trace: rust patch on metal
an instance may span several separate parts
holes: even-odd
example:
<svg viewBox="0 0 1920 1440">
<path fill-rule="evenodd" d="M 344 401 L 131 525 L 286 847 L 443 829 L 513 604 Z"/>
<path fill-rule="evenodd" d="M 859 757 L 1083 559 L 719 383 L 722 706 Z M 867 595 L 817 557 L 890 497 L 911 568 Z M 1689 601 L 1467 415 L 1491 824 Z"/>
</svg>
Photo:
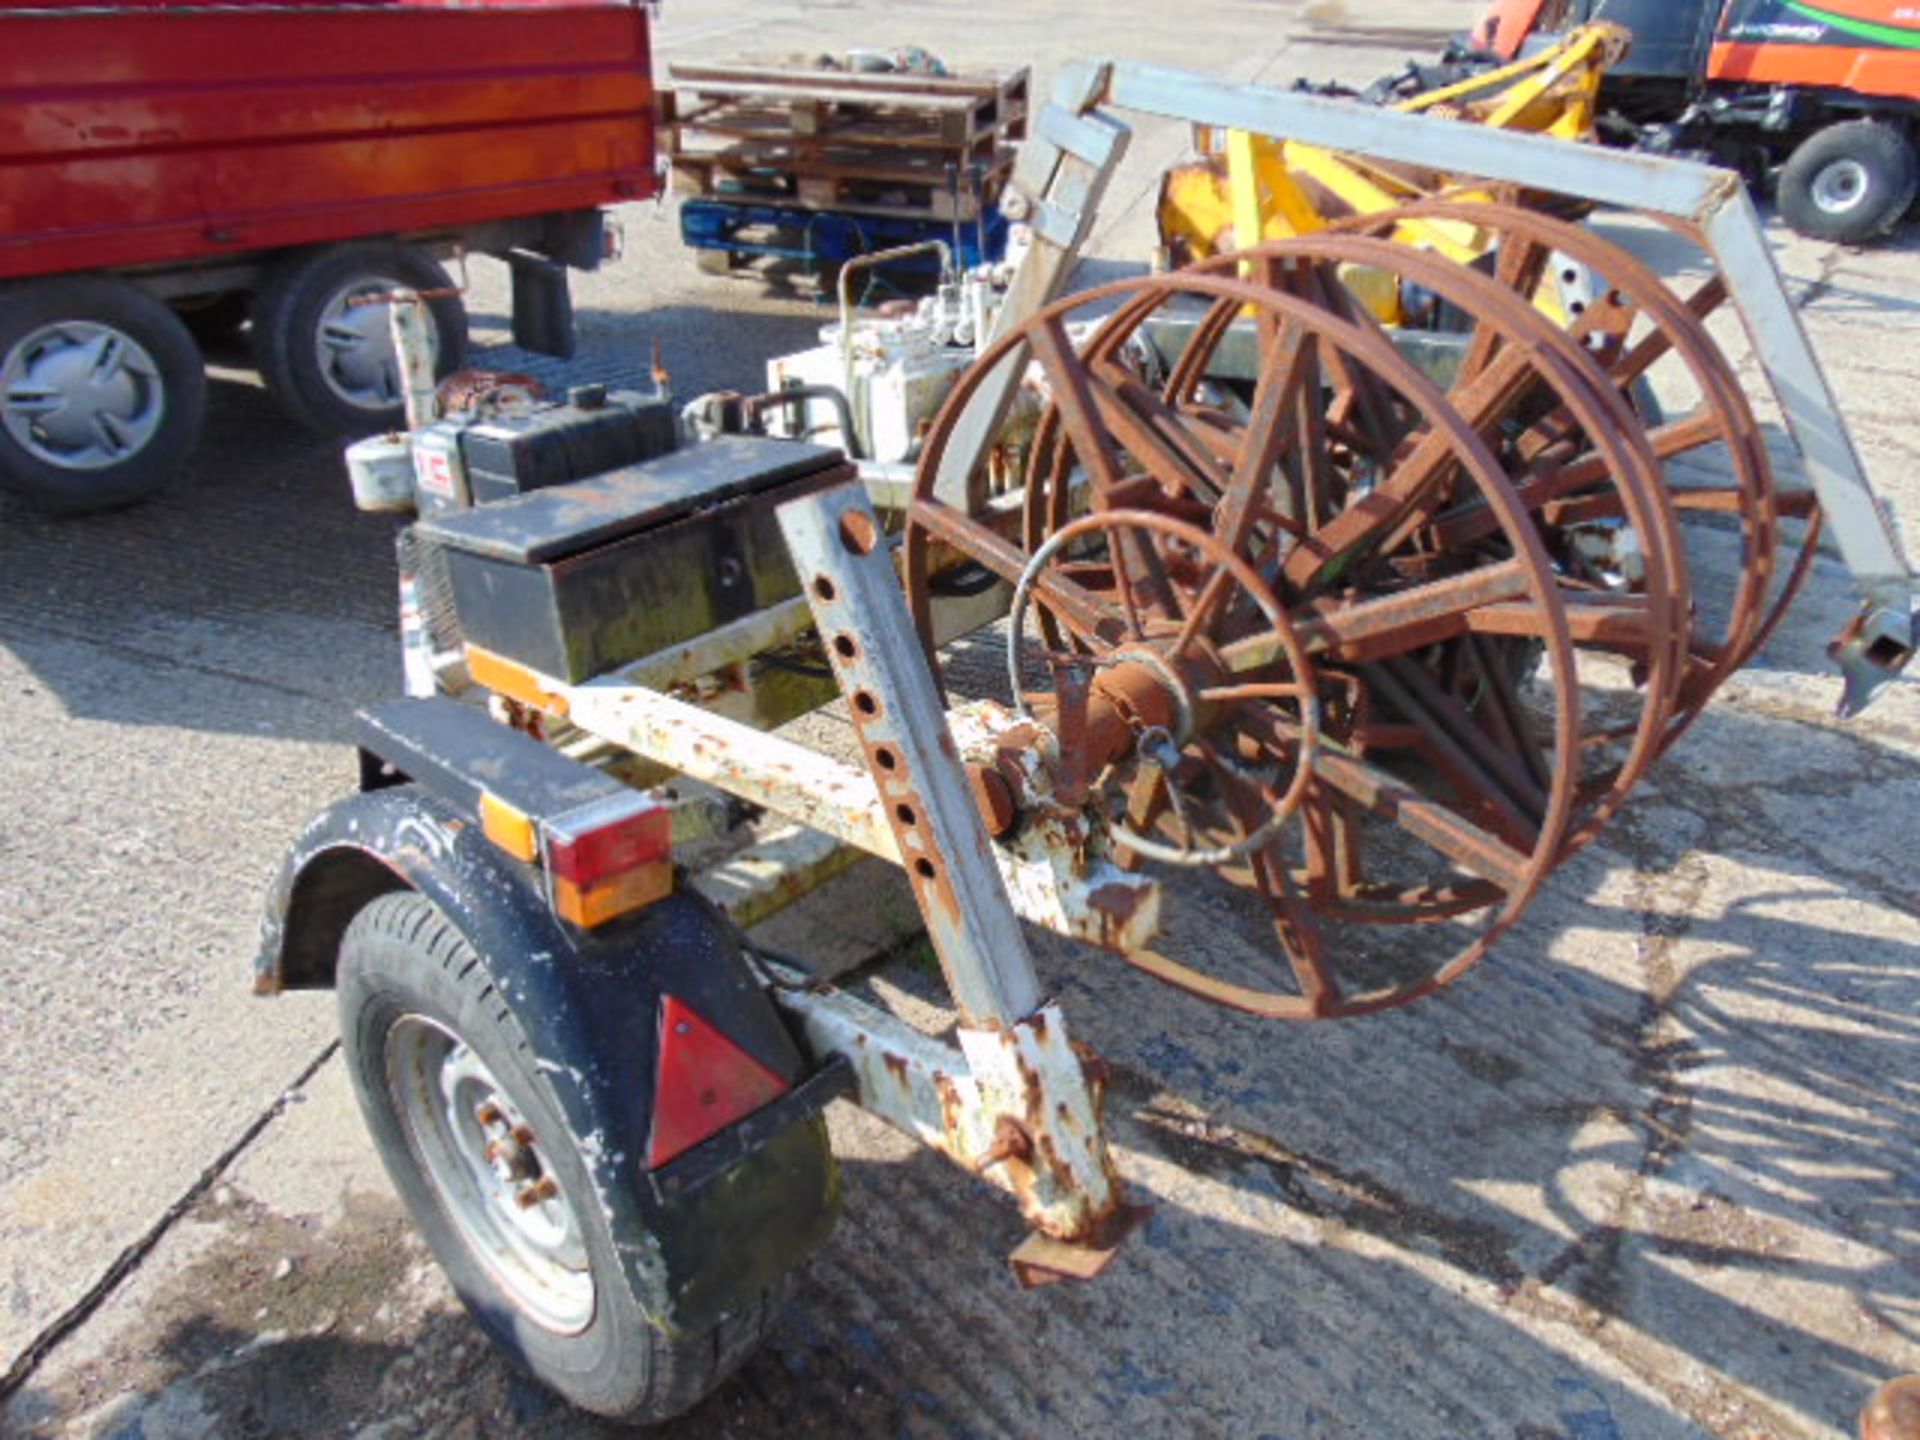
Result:
<svg viewBox="0 0 1920 1440">
<path fill-rule="evenodd" d="M 975 798 L 989 835 L 997 840 L 1011 832 L 1018 818 L 1018 812 L 1012 788 L 1004 775 L 995 768 L 976 762 L 966 767 Z"/>
<path fill-rule="evenodd" d="M 1034 1136 L 1027 1126 L 1011 1115 L 1001 1114 L 996 1122 L 993 1142 L 974 1168 L 981 1169 L 1006 1161 L 1028 1162 L 1034 1153 Z"/>
<path fill-rule="evenodd" d="M 1135 887 L 1118 884 L 1106 884 L 1093 889 L 1087 896 L 1087 907 L 1101 918 L 1100 942 L 1111 949 L 1127 931 L 1128 924 L 1138 912 L 1146 897 L 1145 892 Z"/>
<path fill-rule="evenodd" d="M 1863 1410 L 1860 1417 L 1860 1440 L 1920 1440 L 1920 1375 L 1909 1375 L 1890 1381 L 1878 1391 Z"/>
<path fill-rule="evenodd" d="M 949 1152 L 959 1154 L 958 1140 L 962 1133 L 962 1125 L 966 1108 L 966 1101 L 951 1077 L 943 1073 L 935 1073 L 930 1080 L 940 1100 L 943 1134 L 947 1137 Z"/>
<path fill-rule="evenodd" d="M 545 399 L 548 391 L 538 379 L 526 373 L 470 368 L 450 374 L 440 382 L 436 394 L 443 414 L 479 413 L 491 410 L 507 409 Z"/>
<path fill-rule="evenodd" d="M 1065 1241 L 1036 1232 L 1028 1236 L 1009 1256 L 1009 1263 L 1018 1284 L 1024 1289 L 1033 1289 L 1067 1281 L 1091 1282 L 1113 1263 L 1125 1238 L 1151 1216 L 1151 1207 L 1121 1206 L 1092 1238 L 1081 1242 Z"/>
</svg>

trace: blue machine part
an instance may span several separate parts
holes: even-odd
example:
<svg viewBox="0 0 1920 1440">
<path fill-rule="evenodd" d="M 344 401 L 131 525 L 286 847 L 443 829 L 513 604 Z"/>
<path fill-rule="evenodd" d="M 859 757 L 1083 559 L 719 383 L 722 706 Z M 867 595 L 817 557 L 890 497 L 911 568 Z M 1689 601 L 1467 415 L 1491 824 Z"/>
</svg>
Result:
<svg viewBox="0 0 1920 1440">
<path fill-rule="evenodd" d="M 954 244 L 956 228 L 951 221 L 815 210 L 789 205 L 740 203 L 701 199 L 681 204 L 682 241 L 691 248 L 725 251 L 744 256 L 790 259 L 818 268 L 832 267 L 873 251 L 937 239 Z M 957 263 L 963 268 L 1000 261 L 1005 255 L 1009 223 L 998 211 L 990 211 L 984 221 L 985 247 L 982 254 L 979 224 L 970 220 L 959 223 Z M 930 255 L 901 261 L 896 273 L 918 272 L 935 279 L 937 261 Z M 773 238 L 748 237 L 748 231 L 771 231 Z"/>
</svg>

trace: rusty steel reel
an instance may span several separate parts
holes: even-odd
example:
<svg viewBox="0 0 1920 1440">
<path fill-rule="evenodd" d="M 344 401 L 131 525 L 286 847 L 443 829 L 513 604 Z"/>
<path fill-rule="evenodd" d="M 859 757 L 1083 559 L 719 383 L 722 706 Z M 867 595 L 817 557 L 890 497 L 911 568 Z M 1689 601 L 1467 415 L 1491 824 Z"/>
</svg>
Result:
<svg viewBox="0 0 1920 1440">
<path fill-rule="evenodd" d="M 1512 926 L 1549 873 L 1603 828 L 1635 783 L 1776 624 L 1807 566 L 1779 567 L 1782 513 L 1818 519 L 1777 492 L 1756 422 L 1704 319 L 1721 297 L 1714 281 L 1684 301 L 1634 258 L 1582 228 L 1509 206 L 1440 200 L 1413 208 L 1428 217 L 1469 221 L 1498 238 L 1490 269 L 1382 239 L 1412 210 L 1070 297 L 1018 326 L 965 375 L 928 437 L 907 522 L 907 586 L 917 622 L 930 637 L 935 565 L 957 554 L 1016 585 L 1009 665 L 1017 704 L 1049 727 L 1065 792 L 1104 805 L 1122 863 L 1205 867 L 1263 904 L 1285 968 L 1265 977 L 1228 976 L 1152 953 L 1127 958 L 1201 997 L 1279 1019 L 1354 1015 L 1406 1002 L 1458 977 Z M 948 448 L 998 365 L 1029 357 L 1047 399 L 1028 451 L 1019 532 L 944 502 L 934 491 Z M 1444 343 L 1389 334 L 1360 300 L 1354 278 L 1385 276 L 1447 317 Z M 1684 517 L 1708 512 L 1741 554 L 1728 594 L 1703 607 Z M 1645 413 L 1638 382 L 1655 360 L 1672 355 L 1700 395 L 1698 409 L 1674 420 Z M 1586 266 L 1593 298 L 1563 325 L 1534 306 L 1546 265 Z M 1675 487 L 1671 465 L 1694 452 L 1711 457 L 1706 480 Z M 1370 934 L 1401 924 L 1426 927 L 1388 958 Z"/>
</svg>

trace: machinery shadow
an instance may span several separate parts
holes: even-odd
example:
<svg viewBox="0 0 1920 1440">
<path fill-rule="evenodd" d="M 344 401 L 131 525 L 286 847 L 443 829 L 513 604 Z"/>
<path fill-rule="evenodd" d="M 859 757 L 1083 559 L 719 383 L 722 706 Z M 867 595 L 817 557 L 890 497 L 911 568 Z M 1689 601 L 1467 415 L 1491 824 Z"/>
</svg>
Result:
<svg viewBox="0 0 1920 1440">
<path fill-rule="evenodd" d="M 1870 1388 L 1920 1356 L 1913 1134 L 1920 1118 L 1920 940 L 1838 934 L 1787 913 L 1857 905 L 1827 881 L 1786 882 L 1715 914 L 1680 919 L 1684 947 L 1648 940 L 1645 918 L 1608 909 L 1578 916 L 1578 947 L 1590 950 L 1604 925 L 1619 951 L 1646 956 L 1650 972 L 1682 947 L 1695 961 L 1669 992 L 1509 946 L 1429 1014 L 1277 1036 L 1235 1017 L 1208 1016 L 1197 1031 L 1188 1022 L 1148 1037 L 1094 1037 L 1106 1053 L 1134 1054 L 1119 1086 L 1121 1135 L 1145 1126 L 1145 1149 L 1230 1187 L 1231 1199 L 1184 1181 L 1154 1188 L 1161 1204 L 1184 1203 L 1192 1244 L 1227 1250 L 1234 1262 L 1215 1277 L 1223 1295 L 1250 1284 L 1279 1254 L 1258 1255 L 1281 1238 L 1261 1223 L 1232 1238 L 1202 1238 L 1206 1221 L 1283 1205 L 1309 1246 L 1375 1256 L 1395 1277 L 1316 1298 L 1328 1352 L 1383 1285 L 1394 1298 L 1412 1276 L 1469 1300 L 1449 1308 L 1500 1329 L 1499 1313 L 1512 1316 L 1493 1348 L 1508 1363 L 1537 1336 L 1592 1336 L 1608 1361 L 1660 1396 L 1673 1410 L 1659 1425 L 1616 1423 L 1619 1435 L 1685 1433 L 1680 1417 L 1722 1416 L 1715 1434 L 1826 1434 L 1843 1428 Z M 1197 1022 L 1184 1003 L 1129 996 L 1128 1012 Z M 1396 1349 L 1447 1322 L 1434 1312 L 1395 1335 Z M 1451 1398 L 1437 1371 L 1430 1379 L 1436 1406 Z"/>
<path fill-rule="evenodd" d="M 984 1435 L 1402 1437 L 1406 1440 L 1588 1440 L 1835 1435 L 1877 1381 L 1920 1362 L 1920 1155 L 1920 934 L 1891 816 L 1920 794 L 1920 761 L 1821 723 L 1724 707 L 1711 711 L 1602 843 L 1569 863 L 1494 957 L 1452 990 L 1403 1012 L 1345 1024 L 1283 1027 L 1208 1008 L 1105 957 L 1035 934 L 1032 945 L 1076 1033 L 1111 1061 L 1111 1132 L 1131 1195 L 1154 1212 L 1097 1283 L 1015 1293 L 1002 1260 L 1022 1233 L 1012 1206 L 871 1118 L 841 1106 L 831 1117 L 844 1178 L 845 1218 L 741 1376 L 661 1436 Z M 169 1298 L 145 1298 L 139 1405 L 211 1418 L 207 1434 L 318 1437 L 390 1420 L 400 1433 L 574 1437 L 622 1433 L 565 1408 L 488 1348 L 472 1323 L 441 1308 L 382 1326 L 378 1317 L 417 1248 L 388 1200 L 384 1223 L 306 1236 L 244 1232 L 203 1255 Z M 24 1435 L 61 1434 L 75 1397 L 17 1396 L 7 1418 Z M 285 1252 L 314 1303 L 286 1321 L 270 1257 Z M 1826 607 L 1816 604 L 1776 644 L 1779 665 L 1816 646 Z"/>
<path fill-rule="evenodd" d="M 1920 1347 L 1920 1278 L 1913 1266 L 1920 940 L 1840 937 L 1782 913 L 1832 895 L 1831 883 L 1812 875 L 1668 922 L 1573 897 L 1455 992 L 1395 1018 L 1282 1031 L 1199 1007 L 1084 955 L 1047 957 L 1076 1030 L 1116 1061 L 1109 1115 L 1131 1196 L 1156 1208 L 1096 1283 L 1017 1293 L 1001 1259 L 1021 1236 L 1017 1216 L 959 1171 L 853 1110 L 833 1115 L 846 1199 L 844 1220 L 738 1378 L 659 1436 L 980 1435 L 1403 1437 L 1407 1440 L 1614 1440 L 1840 1433 L 1868 1389 Z M 591 1437 L 627 1433 L 566 1408 L 489 1348 L 473 1323 L 442 1308 L 383 1332 L 373 1321 L 404 1261 L 385 1232 L 311 1235 L 293 1273 L 333 1266 L 362 1285 L 311 1276 L 329 1307 L 318 1332 L 254 1328 L 221 1317 L 273 1297 L 266 1261 L 284 1241 L 240 1239 L 198 1261 L 185 1313 L 140 1343 L 147 1365 L 125 1417 L 197 1416 L 219 1435 L 304 1437 L 356 1432 Z M 1711 953 L 1668 987 L 1594 962 L 1606 936 L 1645 958 L 1647 936 Z M 24 1394 L 9 1414 L 23 1437 L 65 1433 L 70 1396 Z M 1845 1333 L 1802 1324 L 1801 1313 L 1843 1317 Z"/>
</svg>

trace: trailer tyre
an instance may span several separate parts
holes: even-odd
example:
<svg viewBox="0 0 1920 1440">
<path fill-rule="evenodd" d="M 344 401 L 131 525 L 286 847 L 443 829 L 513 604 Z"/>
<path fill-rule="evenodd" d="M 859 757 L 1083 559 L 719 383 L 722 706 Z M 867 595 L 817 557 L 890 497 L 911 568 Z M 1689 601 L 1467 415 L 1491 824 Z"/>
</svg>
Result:
<svg viewBox="0 0 1920 1440">
<path fill-rule="evenodd" d="M 391 340 L 387 307 L 354 303 L 368 296 L 399 290 L 452 291 L 453 281 L 438 261 L 419 247 L 386 241 L 360 241 L 297 253 L 273 268 L 258 294 L 251 314 L 255 359 L 268 390 L 304 426 L 328 435 L 366 435 L 400 427 L 404 420 L 403 385 Z M 447 294 L 429 300 L 437 373 L 444 378 L 465 363 L 467 314 L 458 296 Z"/>
<path fill-rule="evenodd" d="M 1890 230 L 1912 205 L 1920 188 L 1920 160 L 1906 134 L 1893 126 L 1874 120 L 1856 120 L 1833 125 L 1814 133 L 1795 150 L 1781 172 L 1776 198 L 1780 214 L 1794 230 L 1814 238 L 1849 244 L 1866 242 Z"/>
<path fill-rule="evenodd" d="M 207 405 L 203 362 L 185 326 L 169 308 L 123 280 L 75 275 L 0 289 L 0 485 L 42 508 L 66 514 L 118 508 L 148 498 L 172 480 L 197 440 Z"/>
<path fill-rule="evenodd" d="M 403 890 L 376 898 L 355 917 L 341 944 L 337 994 L 345 1056 L 361 1109 L 390 1177 L 463 1302 L 496 1343 L 547 1385 L 584 1410 L 636 1422 L 664 1420 L 689 1408 L 724 1380 L 757 1345 L 772 1316 L 772 1294 L 704 1332 L 670 1339 L 649 1322 L 647 1299 L 632 1289 L 601 1206 L 572 1202 L 593 1192 L 577 1144 L 540 1076 L 524 1034 L 468 942 L 431 900 Z M 620 1237 L 638 1247 L 645 1237 Z"/>
</svg>

